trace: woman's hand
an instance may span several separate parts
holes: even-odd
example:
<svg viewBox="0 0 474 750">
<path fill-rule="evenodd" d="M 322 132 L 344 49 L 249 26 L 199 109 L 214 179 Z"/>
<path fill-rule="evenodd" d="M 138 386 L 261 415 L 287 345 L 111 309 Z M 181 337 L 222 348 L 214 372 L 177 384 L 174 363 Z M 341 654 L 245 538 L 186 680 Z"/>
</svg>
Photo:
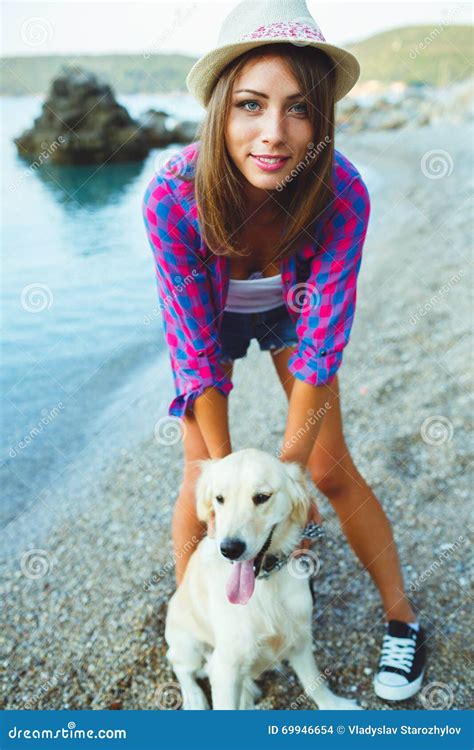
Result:
<svg viewBox="0 0 474 750">
<path fill-rule="evenodd" d="M 207 526 L 207 536 L 211 538 L 214 538 L 215 534 L 215 516 L 214 512 L 211 512 Z"/>
</svg>

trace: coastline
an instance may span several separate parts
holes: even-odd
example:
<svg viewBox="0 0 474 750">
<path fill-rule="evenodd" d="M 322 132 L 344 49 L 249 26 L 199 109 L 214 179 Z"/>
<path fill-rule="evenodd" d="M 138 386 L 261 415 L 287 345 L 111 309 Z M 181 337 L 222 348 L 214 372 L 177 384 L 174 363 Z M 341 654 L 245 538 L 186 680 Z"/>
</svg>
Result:
<svg viewBox="0 0 474 750">
<path fill-rule="evenodd" d="M 355 323 L 339 376 L 346 440 L 356 463 L 392 519 L 409 591 L 428 632 L 429 670 L 424 683 L 443 682 L 452 693 L 451 709 L 469 707 L 467 647 L 469 640 L 464 541 L 433 570 L 433 563 L 465 533 L 469 514 L 469 364 L 470 360 L 468 250 L 472 241 L 468 205 L 470 171 L 469 126 L 448 124 L 389 132 L 368 132 L 338 136 L 337 146 L 360 170 L 371 191 L 370 168 L 381 182 L 372 196 L 372 211 L 360 275 Z M 8 667 L 2 678 L 3 708 L 80 709 L 91 708 L 160 709 L 160 687 L 175 680 L 165 658 L 164 626 L 166 603 L 174 588 L 169 522 L 181 479 L 182 444 L 160 445 L 151 434 L 134 446 L 120 448 L 120 458 L 67 487 L 65 505 L 42 542 L 42 575 L 26 576 L 18 558 L 29 549 L 26 537 L 16 555 L 1 564 L 2 590 L 10 605 L 4 609 L 1 639 Z M 382 632 L 380 600 L 369 578 L 351 552 L 328 502 L 319 498 L 327 534 L 318 549 L 323 564 L 315 582 L 314 641 L 319 670 L 328 670 L 331 688 L 370 709 L 425 708 L 419 696 L 400 704 L 387 704 L 373 696 L 371 682 Z M 286 400 L 270 363 L 253 341 L 247 359 L 237 362 L 229 407 L 233 450 L 253 446 L 273 452 L 279 445 L 284 426 Z M 312 708 L 291 671 L 269 672 L 259 681 L 265 692 L 258 708 Z M 444 178 L 428 177 L 420 166 L 428 151 L 448 153 L 448 173 Z M 146 407 L 158 413 L 158 393 L 149 395 Z M 155 574 L 158 583 L 145 588 Z"/>
</svg>

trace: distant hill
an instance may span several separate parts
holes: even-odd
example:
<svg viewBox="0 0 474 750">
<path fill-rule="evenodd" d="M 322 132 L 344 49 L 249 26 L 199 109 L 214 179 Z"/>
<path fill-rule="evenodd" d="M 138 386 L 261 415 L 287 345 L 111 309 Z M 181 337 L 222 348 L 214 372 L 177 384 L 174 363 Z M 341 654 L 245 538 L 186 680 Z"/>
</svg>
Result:
<svg viewBox="0 0 474 750">
<path fill-rule="evenodd" d="M 405 27 L 394 29 L 374 35 L 355 44 L 347 45 L 347 49 L 355 54 L 361 64 L 361 82 L 373 79 L 388 83 L 398 80 L 408 83 L 422 82 L 436 86 L 442 86 L 471 77 L 473 70 L 474 27 L 467 25 L 440 25 Z"/>
<path fill-rule="evenodd" d="M 472 76 L 473 26 L 448 24 L 397 28 L 374 35 L 357 43 L 345 46 L 361 60 L 361 82 L 373 79 L 386 83 L 400 80 L 409 83 L 421 82 L 433 85 L 443 85 Z M 150 55 L 147 59 L 142 55 L 118 55 L 7 57 L 1 59 L 0 95 L 15 95 L 44 94 L 63 64 L 76 64 L 90 69 L 107 80 L 118 94 L 145 93 L 165 93 L 173 91 L 186 91 L 185 78 L 195 59 L 184 55 Z"/>
<path fill-rule="evenodd" d="M 75 65 L 86 68 L 103 77 L 112 87 L 116 94 L 155 93 L 168 93 L 172 91 L 186 90 L 185 79 L 195 59 L 184 55 L 170 54 L 151 55 L 147 60 L 140 54 L 112 55 L 46 56 L 1 58 L 1 70 L 0 95 L 16 95 L 45 94 L 53 78 L 57 76 L 62 65 Z"/>
</svg>

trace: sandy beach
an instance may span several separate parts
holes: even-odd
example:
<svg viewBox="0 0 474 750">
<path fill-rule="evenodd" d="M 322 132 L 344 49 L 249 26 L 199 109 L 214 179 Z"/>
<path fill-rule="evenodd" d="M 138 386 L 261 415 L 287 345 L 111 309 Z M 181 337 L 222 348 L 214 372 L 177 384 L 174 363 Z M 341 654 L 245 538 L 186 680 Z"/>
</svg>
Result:
<svg viewBox="0 0 474 750">
<path fill-rule="evenodd" d="M 424 693 L 402 704 L 388 704 L 374 697 L 371 684 L 382 635 L 382 608 L 375 587 L 350 550 L 329 502 L 319 496 L 327 534 L 316 548 L 322 564 L 315 582 L 314 645 L 320 671 L 327 669 L 329 686 L 341 695 L 356 697 L 365 709 L 468 708 L 469 686 L 468 550 L 470 435 L 472 410 L 470 372 L 472 350 L 469 263 L 472 236 L 470 223 L 472 180 L 471 125 L 446 123 L 417 128 L 339 135 L 335 146 L 359 167 L 371 191 L 372 211 L 358 288 L 358 306 L 351 339 L 339 375 L 346 439 L 357 466 L 384 506 L 394 526 L 408 589 L 428 634 L 429 662 Z M 169 522 L 181 479 L 182 449 L 179 441 L 167 446 L 154 437 L 159 395 L 150 397 L 148 439 L 93 477 L 82 468 L 60 489 L 61 506 L 45 539 L 17 536 L 17 551 L 1 563 L 3 607 L 0 631 L 2 658 L 1 694 L 3 708 L 72 709 L 111 708 L 156 710 L 180 705 L 172 673 L 165 659 L 164 625 L 166 604 L 174 588 Z M 285 424 L 286 400 L 270 361 L 253 341 L 248 358 L 237 362 L 230 402 L 230 422 L 234 450 L 251 446 L 274 452 L 279 446 Z M 265 674 L 260 681 L 264 695 L 257 708 L 310 708 L 292 671 L 286 666 Z M 11 527 L 7 533 L 13 538 L 20 527 Z"/>
</svg>

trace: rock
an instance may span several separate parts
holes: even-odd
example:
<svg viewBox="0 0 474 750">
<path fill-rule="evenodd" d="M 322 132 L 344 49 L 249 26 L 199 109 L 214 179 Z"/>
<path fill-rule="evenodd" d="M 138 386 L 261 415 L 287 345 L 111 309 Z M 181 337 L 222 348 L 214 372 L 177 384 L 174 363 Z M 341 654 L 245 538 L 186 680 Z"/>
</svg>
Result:
<svg viewBox="0 0 474 750">
<path fill-rule="evenodd" d="M 19 155 L 41 164 L 47 161 L 53 164 L 70 165 L 101 164 L 115 162 L 139 161 L 148 155 L 150 146 L 148 138 L 136 121 L 130 117 L 126 108 L 117 103 L 110 86 L 92 72 L 76 67 L 63 66 L 57 78 L 53 80 L 46 100 L 42 106 L 42 114 L 34 120 L 33 126 L 14 139 Z"/>
<path fill-rule="evenodd" d="M 349 96 L 337 103 L 336 112 L 336 124 L 340 130 L 354 132 L 369 130 L 386 130 L 397 129 L 409 126 L 422 127 L 437 121 L 445 121 L 460 123 L 472 120 L 474 116 L 474 85 L 471 79 L 442 88 L 427 86 L 406 85 L 399 82 L 387 87 L 371 82 L 372 86 L 353 91 Z"/>
<path fill-rule="evenodd" d="M 349 127 L 354 122 L 356 115 L 360 115 L 361 109 L 360 105 L 347 97 L 346 98 L 337 103 L 336 112 L 336 126 Z"/>
<path fill-rule="evenodd" d="M 157 110 L 149 109 L 140 116 L 139 121 L 143 130 L 147 136 L 152 147 L 161 148 L 165 147 L 173 143 L 179 143 L 188 144 L 198 139 L 199 122 L 185 120 L 176 122 L 175 127 L 168 128 L 166 121 L 170 117 L 167 113 Z"/>
<path fill-rule="evenodd" d="M 139 116 L 139 121 L 145 134 L 148 138 L 151 147 L 158 148 L 166 147 L 172 142 L 171 131 L 166 127 L 166 121 L 169 116 L 166 112 L 150 109 Z"/>
<path fill-rule="evenodd" d="M 344 117 L 350 116 L 356 112 L 361 111 L 361 106 L 358 101 L 350 98 L 351 97 L 347 97 L 338 102 L 337 101 L 336 109 L 339 116 Z"/>
<path fill-rule="evenodd" d="M 188 144 L 198 139 L 198 132 L 200 123 L 192 121 L 181 121 L 183 122 L 178 122 L 171 132 L 173 142 Z"/>
<path fill-rule="evenodd" d="M 419 115 L 415 122 L 416 126 L 422 126 L 429 125 L 431 121 L 431 117 L 430 117 L 429 113 L 421 113 L 423 114 Z"/>
<path fill-rule="evenodd" d="M 384 130 L 391 129 L 397 129 L 404 126 L 408 123 L 408 117 L 402 112 L 394 110 L 396 111 L 380 112 L 372 116 L 368 123 L 369 128 Z"/>
</svg>

